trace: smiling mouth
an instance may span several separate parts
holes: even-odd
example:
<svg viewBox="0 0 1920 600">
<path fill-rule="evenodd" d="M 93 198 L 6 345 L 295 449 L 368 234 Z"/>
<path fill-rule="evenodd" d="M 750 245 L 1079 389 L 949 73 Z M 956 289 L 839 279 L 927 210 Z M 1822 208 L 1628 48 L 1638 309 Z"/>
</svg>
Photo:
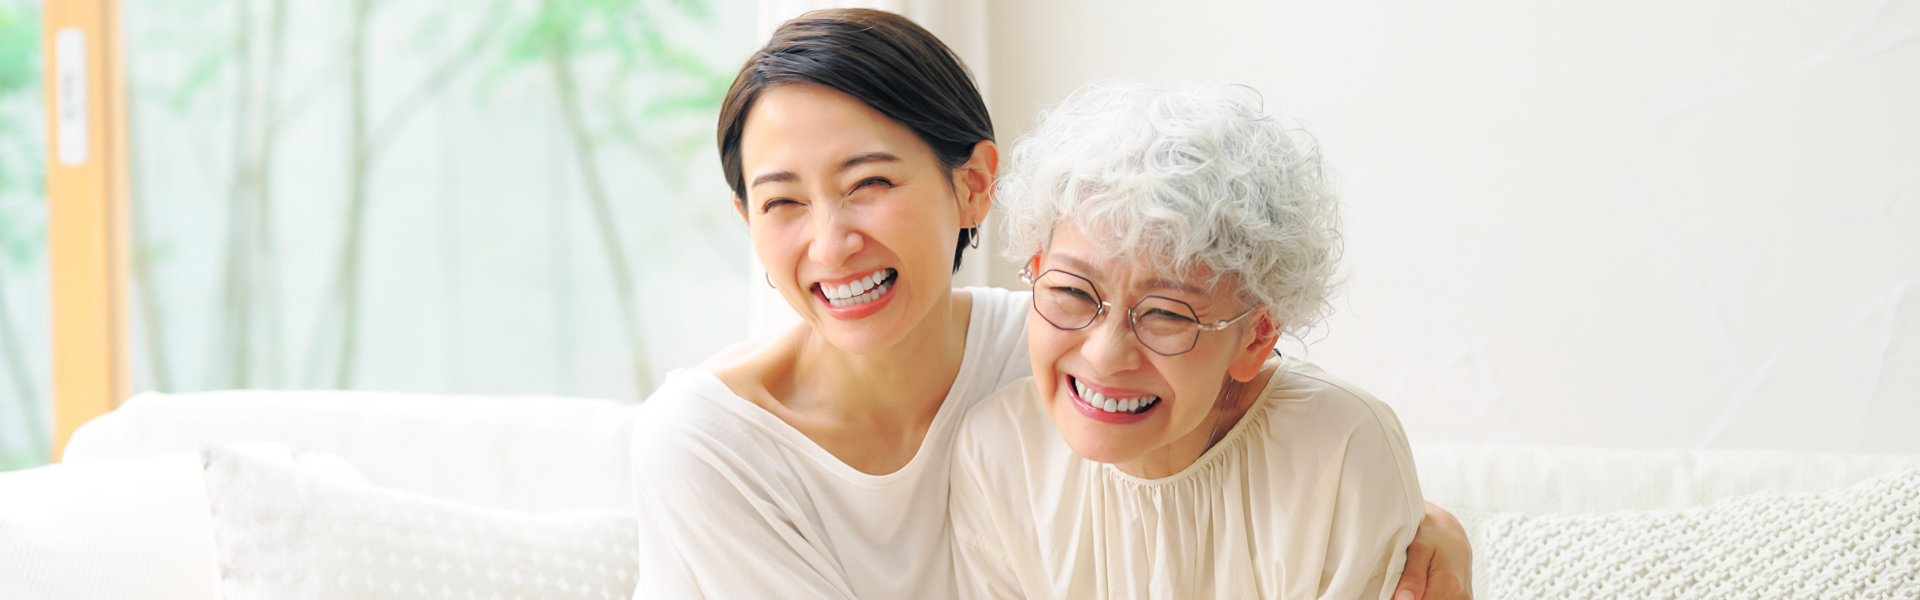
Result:
<svg viewBox="0 0 1920 600">
<path fill-rule="evenodd" d="M 874 272 L 868 276 L 848 283 L 835 286 L 826 286 L 815 283 L 815 288 L 830 306 L 837 308 L 853 307 L 872 302 L 886 295 L 897 281 L 898 273 L 896 269 L 886 268 Z"/>
<path fill-rule="evenodd" d="M 1109 397 L 1088 387 L 1076 377 L 1069 375 L 1067 377 L 1077 400 L 1090 407 L 1109 413 L 1123 415 L 1139 415 L 1151 410 L 1159 405 L 1161 400 L 1158 396 L 1149 395 L 1131 398 Z"/>
</svg>

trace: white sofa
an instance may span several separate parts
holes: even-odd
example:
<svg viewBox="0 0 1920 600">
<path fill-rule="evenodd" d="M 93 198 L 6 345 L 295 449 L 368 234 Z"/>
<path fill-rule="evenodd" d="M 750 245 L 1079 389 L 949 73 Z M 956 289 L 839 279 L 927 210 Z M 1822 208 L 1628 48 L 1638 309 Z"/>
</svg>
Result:
<svg viewBox="0 0 1920 600">
<path fill-rule="evenodd" d="M 574 509 L 626 509 L 632 495 L 627 446 L 636 407 L 611 401 L 528 397 L 473 397 L 341 392 L 229 392 L 179 395 L 145 394 L 79 429 L 61 464 L 0 475 L 0 598 L 214 598 L 217 572 L 198 449 L 207 442 L 278 441 L 296 450 L 340 455 L 372 484 L 475 505 L 534 512 Z M 1920 469 L 1920 455 L 1880 456 L 1690 450 L 1642 451 L 1455 443 L 1415 443 L 1415 451 L 1426 496 L 1459 515 L 1476 541 L 1476 588 L 1501 575 L 1489 564 L 1481 524 L 1502 513 L 1563 514 L 1686 508 L 1757 492 L 1814 492 L 1830 490 L 1896 471 Z"/>
<path fill-rule="evenodd" d="M 341 456 L 372 484 L 480 506 L 535 512 L 581 509 L 627 510 L 631 503 L 629 439 L 635 406 L 611 401 L 564 398 L 449 396 L 354 392 L 225 392 L 194 394 L 141 394 L 115 411 L 83 425 L 70 440 L 61 464 L 0 475 L 0 598 L 99 598 L 208 599 L 216 596 L 216 564 L 208 501 L 197 450 L 208 442 L 278 441 L 295 449 Z"/>
<path fill-rule="evenodd" d="M 1689 519 L 1716 524 L 1731 520 L 1752 528 L 1751 532 L 1725 532 L 1714 539 L 1778 546 L 1779 532 L 1761 530 L 1762 523 L 1753 519 L 1704 518 L 1717 511 L 1745 509 L 1727 502 L 1770 500 L 1781 495 L 1840 494 L 1875 478 L 1920 470 L 1920 455 L 1885 455 L 1766 451 L 1702 450 L 1630 450 L 1473 443 L 1414 443 L 1413 448 L 1425 497 L 1460 517 L 1475 550 L 1473 574 L 1476 598 L 1531 596 L 1512 593 L 1525 574 L 1502 571 L 1503 565 L 1580 563 L 1577 558 L 1515 556 L 1513 540 L 1500 538 L 1487 525 L 1501 517 L 1527 516 L 1570 521 L 1581 519 L 1614 526 L 1637 527 Z M 1690 553 L 1670 549 L 1650 550 L 1664 540 L 1627 543 L 1629 549 L 1681 561 Z M 1904 572 L 1910 575 L 1920 558 L 1920 540 L 1913 540 Z M 1578 597 L 1670 597 L 1653 593 L 1590 593 Z M 1919 598 L 1920 582 L 1908 582 L 1894 598 Z M 1824 591 L 1790 597 L 1856 597 Z M 1910 536 L 1920 527 L 1910 520 L 1899 528 Z M 1911 517 L 1919 503 L 1908 497 L 1907 512 Z M 1504 561 L 1493 561 L 1503 549 L 1509 554 Z M 1729 597 L 1717 594 L 1700 594 L 1689 597 Z M 1793 577 L 1776 572 L 1761 577 Z M 1568 540 L 1575 546 L 1590 541 Z M 1605 548 L 1585 548 L 1594 553 Z"/>
</svg>

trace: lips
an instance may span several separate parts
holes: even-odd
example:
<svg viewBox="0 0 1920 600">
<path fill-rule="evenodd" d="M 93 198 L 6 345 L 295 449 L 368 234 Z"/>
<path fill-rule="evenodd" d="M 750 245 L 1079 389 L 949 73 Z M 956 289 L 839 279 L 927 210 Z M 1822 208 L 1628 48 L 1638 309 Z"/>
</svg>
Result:
<svg viewBox="0 0 1920 600">
<path fill-rule="evenodd" d="M 900 279 L 898 270 L 890 268 L 879 268 L 867 274 L 837 283 L 819 282 L 812 287 L 814 297 L 824 305 L 828 314 L 836 319 L 843 320 L 860 319 L 878 312 L 889 303 Z"/>
<path fill-rule="evenodd" d="M 1098 386 L 1090 385 L 1071 375 L 1065 375 L 1066 388 L 1076 409 L 1084 415 L 1097 421 L 1110 424 L 1128 424 L 1143 420 L 1152 414 L 1163 403 L 1161 398 L 1154 395 L 1113 390 L 1104 393 Z"/>
<path fill-rule="evenodd" d="M 874 301 L 888 292 L 897 278 L 897 270 L 889 268 L 882 268 L 842 284 L 830 285 L 823 283 L 815 285 L 826 299 L 832 307 L 849 307 Z"/>
</svg>

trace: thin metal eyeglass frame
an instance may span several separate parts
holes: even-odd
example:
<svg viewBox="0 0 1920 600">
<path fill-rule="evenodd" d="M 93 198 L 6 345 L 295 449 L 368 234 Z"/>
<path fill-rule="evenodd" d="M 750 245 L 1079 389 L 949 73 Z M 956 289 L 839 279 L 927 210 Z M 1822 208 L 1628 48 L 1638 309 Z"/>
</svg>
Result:
<svg viewBox="0 0 1920 600">
<path fill-rule="evenodd" d="M 1126 310 L 1128 318 L 1128 328 L 1143 347 L 1163 356 L 1175 356 L 1189 352 L 1196 348 L 1200 333 L 1221 330 L 1255 312 L 1257 307 L 1250 308 L 1235 317 L 1210 323 L 1195 322 L 1196 329 L 1188 347 L 1177 352 L 1164 352 L 1150 344 L 1138 331 L 1136 308 L 1150 299 L 1157 298 L 1182 305 L 1198 320 L 1197 312 L 1186 302 L 1162 296 L 1150 295 L 1142 298 Z M 1106 300 L 1092 281 L 1075 273 L 1059 269 L 1048 269 L 1035 276 L 1030 263 L 1019 271 L 1019 278 L 1030 286 L 1036 285 L 1037 280 L 1048 273 L 1057 271 L 1085 282 L 1094 295 L 1094 299 L 1098 304 L 1094 314 L 1086 323 L 1078 327 L 1063 327 L 1041 312 L 1042 318 L 1057 329 L 1065 331 L 1080 331 L 1090 327 L 1116 306 Z M 1036 289 L 1033 302 L 1037 302 L 1038 293 Z"/>
</svg>

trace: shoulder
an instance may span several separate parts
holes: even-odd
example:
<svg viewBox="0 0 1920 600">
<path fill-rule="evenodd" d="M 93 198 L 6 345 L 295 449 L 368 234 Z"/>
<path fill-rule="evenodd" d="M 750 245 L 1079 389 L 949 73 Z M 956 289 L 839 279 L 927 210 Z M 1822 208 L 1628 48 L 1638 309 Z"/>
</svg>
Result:
<svg viewBox="0 0 1920 600">
<path fill-rule="evenodd" d="M 1002 388 L 1014 381 L 1031 375 L 1026 332 L 1027 317 L 1031 303 L 1029 292 L 1011 292 L 1005 289 L 985 287 L 971 287 L 953 291 L 957 295 L 970 295 L 971 305 L 967 329 L 966 366 L 954 389 L 965 403 Z"/>
<path fill-rule="evenodd" d="M 965 412 L 950 455 L 950 517 L 956 536 L 971 543 L 987 543 L 980 536 L 1000 529 L 1000 525 L 1018 518 L 1036 486 L 1042 485 L 1049 476 L 1046 471 L 1069 461 L 1056 455 L 1048 445 L 1049 436 L 1054 435 L 1051 421 L 1039 407 L 1032 390 L 1032 380 L 1029 376 L 1009 384 L 984 398 Z"/>
<path fill-rule="evenodd" d="M 1361 486 L 1391 497 L 1415 500 L 1408 505 L 1419 506 L 1419 486 L 1408 440 L 1397 417 L 1388 405 L 1357 386 L 1328 374 L 1313 364 L 1284 358 L 1261 408 L 1268 412 L 1265 444 L 1321 466 L 1340 468 L 1342 486 Z"/>
<path fill-rule="evenodd" d="M 714 372 L 701 369 L 681 369 L 671 372 L 658 388 L 641 403 L 639 410 L 642 417 L 637 425 L 645 425 L 652 429 L 675 429 L 677 425 L 690 422 L 697 423 L 725 417 L 730 413 L 721 403 L 728 401 L 742 401 L 731 393 Z"/>
<path fill-rule="evenodd" d="M 1281 359 L 1273 382 L 1268 387 L 1264 409 L 1270 412 L 1272 434 L 1292 436 L 1305 435 L 1332 441 L 1349 439 L 1357 435 L 1378 441 L 1397 440 L 1404 446 L 1404 433 L 1396 416 L 1388 405 L 1359 387 L 1325 372 L 1316 365 L 1292 359 Z"/>
<path fill-rule="evenodd" d="M 1312 364 L 1283 358 L 1262 407 L 1269 422 L 1261 455 L 1294 476 L 1272 484 L 1286 487 L 1315 500 L 1301 518 L 1324 519 L 1328 524 L 1322 539 L 1310 541 L 1322 562 L 1320 590 L 1331 597 L 1384 597 L 1390 594 L 1404 563 L 1404 551 L 1424 513 L 1424 504 L 1406 437 L 1395 414 L 1386 404 L 1359 387 L 1328 374 Z"/>
<path fill-rule="evenodd" d="M 963 294 L 971 296 L 973 322 L 969 325 L 1000 334 L 1012 333 L 1023 337 L 1028 312 L 1031 305 L 1031 291 L 1013 291 L 1002 288 L 972 286 L 954 291 L 957 296 Z"/>
<path fill-rule="evenodd" d="M 1001 491 L 1027 476 L 1027 471 L 1052 466 L 1046 463 L 1057 459 L 1058 435 L 1050 418 L 1035 397 L 1031 377 L 1023 377 L 988 395 L 965 412 L 954 443 L 951 459 L 956 475 L 956 486 L 960 485 L 958 474 L 967 472 L 981 484 Z"/>
<path fill-rule="evenodd" d="M 969 454 L 983 451 L 1005 449 L 1020 438 L 1019 432 L 1027 428 L 1026 424 L 1032 417 L 1032 377 L 1021 377 L 993 391 L 963 412 L 960 425 L 956 434 L 955 455 L 959 456 L 963 447 Z"/>
<path fill-rule="evenodd" d="M 995 390 L 968 408 L 960 418 L 960 432 L 957 437 L 967 444 L 1004 448 L 1004 442 L 1020 442 L 1021 438 L 1031 438 L 1030 432 L 1041 427 L 1052 427 L 1052 422 L 1033 394 L 1033 377 L 1022 377 Z"/>
<path fill-rule="evenodd" d="M 712 373 L 694 369 L 674 371 L 640 406 L 635 420 L 631 448 L 636 476 L 674 477 L 688 474 L 688 469 L 704 471 L 746 469 L 767 459 L 775 441 L 748 410 L 759 410 L 744 399 L 733 395 Z"/>
</svg>

